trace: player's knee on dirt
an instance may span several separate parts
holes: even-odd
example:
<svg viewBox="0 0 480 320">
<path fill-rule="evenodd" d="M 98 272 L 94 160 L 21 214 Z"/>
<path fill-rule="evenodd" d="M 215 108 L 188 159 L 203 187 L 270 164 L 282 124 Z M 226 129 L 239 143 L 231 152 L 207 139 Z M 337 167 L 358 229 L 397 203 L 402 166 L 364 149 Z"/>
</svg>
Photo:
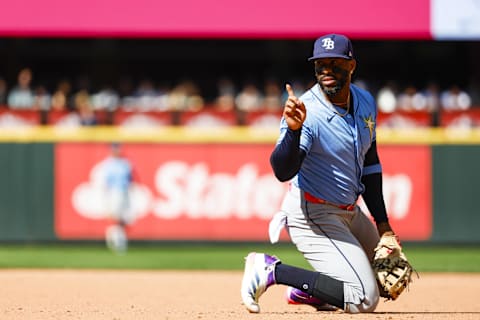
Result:
<svg viewBox="0 0 480 320">
<path fill-rule="evenodd" d="M 377 285 L 374 281 L 366 282 L 362 283 L 356 286 L 352 285 L 346 285 L 344 289 L 345 297 L 345 306 L 344 311 L 347 313 L 366 313 L 373 312 L 376 308 L 378 304 L 380 296 L 379 295 L 379 291 Z"/>
</svg>

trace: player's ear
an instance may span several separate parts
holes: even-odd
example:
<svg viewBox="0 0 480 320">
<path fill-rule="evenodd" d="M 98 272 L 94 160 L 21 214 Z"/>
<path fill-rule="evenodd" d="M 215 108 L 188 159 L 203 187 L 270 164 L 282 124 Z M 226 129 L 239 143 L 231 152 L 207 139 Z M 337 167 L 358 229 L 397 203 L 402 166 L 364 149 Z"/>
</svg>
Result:
<svg viewBox="0 0 480 320">
<path fill-rule="evenodd" d="M 357 60 L 353 59 L 349 61 L 350 63 L 350 73 L 353 74 L 354 70 L 355 72 L 356 66 L 356 61 Z"/>
</svg>

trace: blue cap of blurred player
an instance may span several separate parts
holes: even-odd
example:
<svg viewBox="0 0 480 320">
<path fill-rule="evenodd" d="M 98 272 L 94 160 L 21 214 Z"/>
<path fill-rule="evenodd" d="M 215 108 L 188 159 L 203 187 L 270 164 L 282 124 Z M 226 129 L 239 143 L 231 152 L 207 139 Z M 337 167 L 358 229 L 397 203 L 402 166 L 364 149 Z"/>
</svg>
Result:
<svg viewBox="0 0 480 320">
<path fill-rule="evenodd" d="M 353 59 L 353 49 L 351 41 L 347 37 L 343 35 L 335 34 L 329 34 L 321 37 L 316 40 L 314 44 L 313 56 L 308 59 L 310 61 L 323 58 L 336 58 Z"/>
</svg>

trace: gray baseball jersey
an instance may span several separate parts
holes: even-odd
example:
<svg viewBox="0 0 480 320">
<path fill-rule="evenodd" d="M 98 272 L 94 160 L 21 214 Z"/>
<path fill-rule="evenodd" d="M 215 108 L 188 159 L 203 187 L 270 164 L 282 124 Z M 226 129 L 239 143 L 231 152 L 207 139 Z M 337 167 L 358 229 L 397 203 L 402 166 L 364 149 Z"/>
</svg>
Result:
<svg viewBox="0 0 480 320">
<path fill-rule="evenodd" d="M 366 153 L 375 139 L 376 106 L 373 97 L 367 92 L 351 84 L 350 88 L 354 105 L 354 112 L 343 115 L 325 98 L 317 84 L 299 98 L 306 106 L 307 115 L 301 131 L 300 146 L 307 154 L 298 173 L 290 182 L 290 190 L 286 195 L 279 213 L 272 220 L 270 227 L 271 242 L 277 241 L 279 226 L 284 222 L 294 244 L 316 271 L 343 282 L 344 290 L 345 312 L 372 312 L 378 301 L 378 289 L 370 261 L 373 257 L 375 247 L 379 240 L 379 235 L 374 225 L 358 206 L 352 206 L 347 210 L 338 207 L 355 203 L 364 189 L 361 179 L 364 174 L 380 172 L 382 167 L 378 164 L 367 167 L 363 166 Z M 283 139 L 288 127 L 283 118 L 278 143 Z M 306 201 L 305 195 L 329 204 Z"/>
</svg>

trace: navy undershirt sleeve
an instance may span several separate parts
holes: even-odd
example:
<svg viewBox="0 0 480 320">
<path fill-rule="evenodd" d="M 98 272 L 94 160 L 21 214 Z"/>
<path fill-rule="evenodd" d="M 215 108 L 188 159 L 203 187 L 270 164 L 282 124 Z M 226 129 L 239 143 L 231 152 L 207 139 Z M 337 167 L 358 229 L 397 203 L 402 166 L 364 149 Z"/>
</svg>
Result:
<svg viewBox="0 0 480 320">
<path fill-rule="evenodd" d="M 270 162 L 275 175 L 282 183 L 289 180 L 295 176 L 299 170 L 306 154 L 305 151 L 300 148 L 300 141 L 301 129 L 293 131 L 294 130 L 287 129 L 285 136 L 279 144 L 277 144 L 270 157 Z"/>
<path fill-rule="evenodd" d="M 367 175 L 362 176 L 362 182 L 365 186 L 365 190 L 362 196 L 364 201 L 372 215 L 374 219 L 377 224 L 381 222 L 387 222 L 388 220 L 384 199 L 383 194 L 383 182 L 382 173 L 374 173 Z M 374 141 L 371 146 L 366 155 L 365 159 L 364 166 L 367 166 L 380 163 L 378 155 L 376 146 L 376 142 Z"/>
</svg>

